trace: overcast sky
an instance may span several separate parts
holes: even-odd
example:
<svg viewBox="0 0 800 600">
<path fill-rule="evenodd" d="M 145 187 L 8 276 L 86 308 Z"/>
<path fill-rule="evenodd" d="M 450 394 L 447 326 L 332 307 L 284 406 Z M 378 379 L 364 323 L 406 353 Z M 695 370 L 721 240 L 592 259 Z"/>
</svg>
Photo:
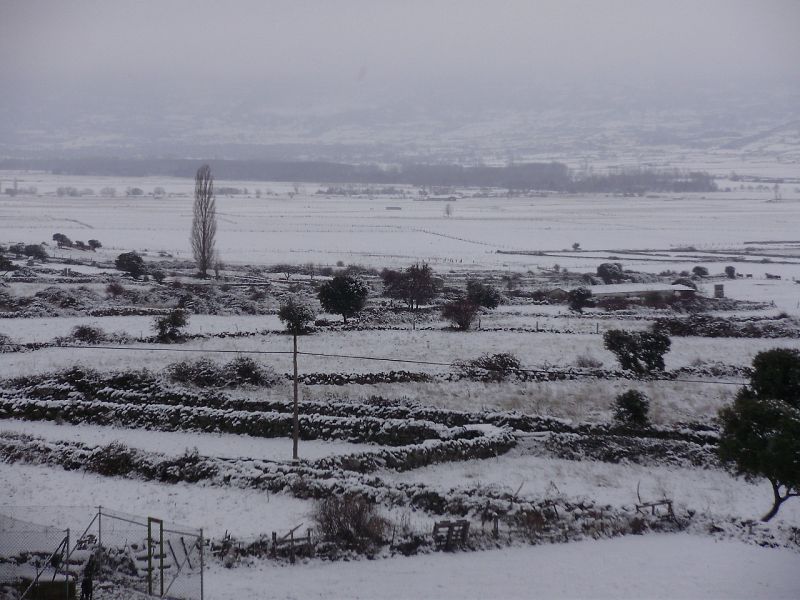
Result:
<svg viewBox="0 0 800 600">
<path fill-rule="evenodd" d="M 635 0 L 480 1 L 406 0 L 394 2 L 375 0 L 260 1 L 0 0 L 0 72 L 3 88 L 23 93 L 58 88 L 97 94 L 102 89 L 137 87 L 152 93 L 214 93 L 233 84 L 264 91 L 264 105 L 291 105 L 297 102 L 340 102 L 356 104 L 398 95 L 452 90 L 485 94 L 498 85 L 516 89 L 564 83 L 625 82 L 648 88 L 723 84 L 737 81 L 800 83 L 800 0 Z"/>
</svg>

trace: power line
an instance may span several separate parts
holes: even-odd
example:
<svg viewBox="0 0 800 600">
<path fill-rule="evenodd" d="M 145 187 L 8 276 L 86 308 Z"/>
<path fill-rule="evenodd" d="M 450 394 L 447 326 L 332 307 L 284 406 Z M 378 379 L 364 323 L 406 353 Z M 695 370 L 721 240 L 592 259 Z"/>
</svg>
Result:
<svg viewBox="0 0 800 600">
<path fill-rule="evenodd" d="M 425 361 L 413 359 L 406 359 L 383 357 L 374 357 L 354 355 L 344 355 L 307 352 L 299 351 L 298 354 L 310 356 L 330 358 L 342 358 L 377 361 L 388 362 L 398 362 L 402 363 L 435 366 L 452 366 L 452 363 L 447 363 L 431 361 Z M 517 371 L 524 370 L 522 369 L 512 369 Z"/>
<path fill-rule="evenodd" d="M 281 351 L 222 349 L 174 348 L 169 348 L 150 346 L 108 346 L 86 345 L 63 345 L 48 346 L 52 348 L 103 350 L 161 352 L 223 354 L 287 355 L 294 355 L 293 351 Z M 381 357 L 361 355 L 351 355 L 297 351 L 298 355 L 310 356 L 322 358 L 335 358 L 382 362 L 413 364 L 427 366 L 452 367 L 453 363 L 389 357 Z M 731 385 L 740 386 L 745 382 L 737 382 L 714 380 L 683 379 L 664 377 L 656 377 L 643 381 L 665 381 L 695 384 Z M 510 368 L 507 371 L 549 375 L 553 374 L 576 375 L 575 371 L 569 371 L 561 369 L 547 369 L 524 367 Z M 485 367 L 474 367 L 486 371 L 505 370 L 499 368 Z M 0 344 L 11 346 L 14 344 Z"/>
<path fill-rule="evenodd" d="M 139 346 L 104 346 L 82 345 L 72 345 L 58 344 L 60 345 L 47 346 L 44 348 L 53 348 L 57 349 L 61 348 L 78 349 L 109 350 L 138 351 L 159 352 L 157 351 L 168 352 L 199 353 L 223 353 L 246 354 L 292 354 L 292 351 L 275 351 L 253 350 L 221 349 L 170 348 Z M 13 344 L 0 344 L 0 346 L 5 345 L 13 346 Z"/>
</svg>

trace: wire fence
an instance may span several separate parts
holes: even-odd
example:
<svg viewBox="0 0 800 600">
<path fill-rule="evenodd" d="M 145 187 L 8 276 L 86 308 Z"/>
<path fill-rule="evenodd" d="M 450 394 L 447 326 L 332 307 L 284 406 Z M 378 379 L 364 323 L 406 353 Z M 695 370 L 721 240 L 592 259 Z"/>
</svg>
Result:
<svg viewBox="0 0 800 600">
<path fill-rule="evenodd" d="M 244 349 L 167 348 L 160 346 L 120 346 L 79 344 L 52 346 L 56 349 L 70 349 L 116 351 L 135 351 L 181 353 L 218 354 L 259 355 L 295 355 L 294 351 L 290 350 L 282 351 L 272 351 Z M 389 363 L 399 363 L 415 365 L 453 368 L 454 362 L 435 361 L 398 357 L 388 357 L 297 351 L 296 356 L 308 356 L 320 358 L 353 360 Z M 726 385 L 741 386 L 746 383 L 742 378 L 736 377 L 736 381 L 716 379 L 695 379 L 665 376 L 659 376 L 659 372 L 654 372 L 646 378 L 651 381 L 668 381 L 704 385 Z M 522 366 L 518 367 L 507 367 L 503 369 L 511 372 L 548 375 L 576 375 L 576 369 L 529 367 Z M 593 374 L 590 372 L 585 374 L 588 377 L 606 378 L 604 373 Z M 480 367 L 486 370 L 497 370 L 492 367 Z"/>
<path fill-rule="evenodd" d="M 79 514 L 90 515 L 79 528 L 67 529 L 32 522 L 0 514 L 0 600 L 15 600 L 38 598 L 74 600 L 78 591 L 89 594 L 99 583 L 132 590 L 151 596 L 176 600 L 203 600 L 204 541 L 203 530 L 166 522 L 157 518 L 131 514 L 99 507 L 89 510 L 85 507 L 5 507 L 1 510 L 12 512 L 38 512 L 45 520 L 75 524 Z"/>
<path fill-rule="evenodd" d="M 91 531 L 97 536 L 97 544 L 103 549 L 103 565 L 99 575 L 111 578 L 129 588 L 158 597 L 190 600 L 203 598 L 204 542 L 202 530 L 166 522 L 160 519 L 114 511 L 102 507 L 98 509 L 96 522 Z"/>
<path fill-rule="evenodd" d="M 57 528 L 17 519 L 0 513 L 0 598 L 9 599 L 43 597 L 56 599 L 61 598 L 67 599 L 74 598 L 75 588 L 75 577 L 69 561 L 70 530 Z"/>
</svg>

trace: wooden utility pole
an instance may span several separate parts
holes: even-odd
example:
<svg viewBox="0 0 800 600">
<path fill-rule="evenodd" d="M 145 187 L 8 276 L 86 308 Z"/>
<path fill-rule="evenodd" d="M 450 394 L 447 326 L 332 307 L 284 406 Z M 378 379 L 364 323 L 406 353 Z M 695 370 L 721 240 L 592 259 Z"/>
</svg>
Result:
<svg viewBox="0 0 800 600">
<path fill-rule="evenodd" d="M 297 358 L 298 354 L 297 345 L 297 334 L 296 331 L 293 335 L 293 461 L 298 461 L 299 418 L 298 395 L 298 365 Z"/>
</svg>

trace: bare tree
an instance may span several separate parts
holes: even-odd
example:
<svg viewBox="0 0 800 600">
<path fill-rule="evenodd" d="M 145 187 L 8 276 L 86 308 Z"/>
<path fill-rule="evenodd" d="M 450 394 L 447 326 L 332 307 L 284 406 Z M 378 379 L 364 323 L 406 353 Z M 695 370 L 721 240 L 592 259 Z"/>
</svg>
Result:
<svg viewBox="0 0 800 600">
<path fill-rule="evenodd" d="M 216 216 L 213 178 L 209 165 L 204 165 L 198 169 L 195 179 L 195 189 L 194 212 L 190 239 L 194 257 L 200 274 L 205 278 L 212 265 L 215 255 Z"/>
</svg>

